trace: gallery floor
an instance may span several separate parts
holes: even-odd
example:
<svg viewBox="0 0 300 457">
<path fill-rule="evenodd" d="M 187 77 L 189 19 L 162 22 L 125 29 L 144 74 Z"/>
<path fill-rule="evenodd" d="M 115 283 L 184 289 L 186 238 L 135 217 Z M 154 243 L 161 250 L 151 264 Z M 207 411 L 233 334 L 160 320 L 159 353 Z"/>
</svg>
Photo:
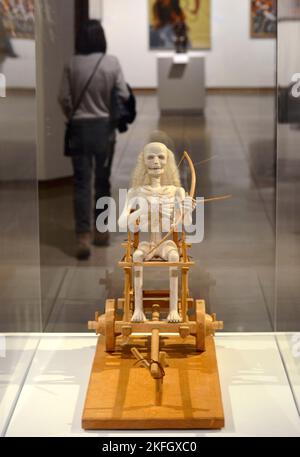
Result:
<svg viewBox="0 0 300 457">
<path fill-rule="evenodd" d="M 84 432 L 81 428 L 81 415 L 96 344 L 96 336 L 84 334 L 28 334 L 3 336 L 0 339 L 1 368 L 0 373 L 0 436 L 114 436 L 115 432 Z M 195 431 L 179 432 L 183 436 L 274 436 L 300 437 L 300 420 L 296 405 L 300 406 L 300 381 L 299 372 L 292 357 L 288 357 L 292 335 L 286 334 L 225 334 L 216 336 L 217 353 L 226 423 L 225 429 L 219 432 Z M 163 436 L 178 436 L 178 432 L 168 431 L 158 432 L 127 432 L 132 435 Z M 288 370 L 293 379 L 293 391 L 291 387 L 278 348 L 279 341 L 282 348 L 286 347 L 285 359 L 288 364 Z"/>
</svg>

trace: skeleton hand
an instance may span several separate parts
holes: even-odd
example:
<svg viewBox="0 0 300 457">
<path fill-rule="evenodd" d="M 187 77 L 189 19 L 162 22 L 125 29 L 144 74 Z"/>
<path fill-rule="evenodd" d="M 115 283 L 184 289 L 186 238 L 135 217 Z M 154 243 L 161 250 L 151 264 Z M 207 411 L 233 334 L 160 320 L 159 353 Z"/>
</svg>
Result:
<svg viewBox="0 0 300 457">
<path fill-rule="evenodd" d="M 193 198 L 189 196 L 186 196 L 182 203 L 183 221 L 184 224 L 187 228 L 187 226 L 191 226 L 193 221 L 192 220 L 192 214 L 196 206 L 196 204 Z"/>
<path fill-rule="evenodd" d="M 128 216 L 128 226 L 131 231 L 136 233 L 136 232 L 140 231 L 148 220 L 148 210 L 143 207 L 140 208 L 135 210 Z"/>
<path fill-rule="evenodd" d="M 197 205 L 196 201 L 191 197 L 190 196 L 186 196 L 182 203 L 183 212 L 186 213 L 188 212 L 191 213 L 193 212 Z"/>
</svg>

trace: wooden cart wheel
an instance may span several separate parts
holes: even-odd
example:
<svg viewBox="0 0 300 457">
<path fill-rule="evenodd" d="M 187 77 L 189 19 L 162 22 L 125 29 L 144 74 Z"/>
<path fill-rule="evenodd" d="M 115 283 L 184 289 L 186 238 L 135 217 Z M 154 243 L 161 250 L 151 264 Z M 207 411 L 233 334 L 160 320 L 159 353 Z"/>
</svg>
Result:
<svg viewBox="0 0 300 457">
<path fill-rule="evenodd" d="M 201 300 L 197 300 L 196 303 L 196 350 L 200 352 L 204 352 L 206 348 L 205 349 L 206 331 L 206 318 L 205 301 Z"/>
<path fill-rule="evenodd" d="M 116 339 L 115 330 L 116 308 L 116 301 L 113 299 L 109 299 L 106 301 L 105 316 L 105 331 L 106 347 L 106 351 L 109 352 L 113 352 L 115 351 Z"/>
</svg>

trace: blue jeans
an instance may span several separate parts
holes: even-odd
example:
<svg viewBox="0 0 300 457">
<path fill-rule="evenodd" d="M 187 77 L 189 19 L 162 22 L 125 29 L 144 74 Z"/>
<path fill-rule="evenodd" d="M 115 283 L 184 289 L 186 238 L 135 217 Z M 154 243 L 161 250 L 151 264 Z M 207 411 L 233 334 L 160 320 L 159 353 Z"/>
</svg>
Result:
<svg viewBox="0 0 300 457">
<path fill-rule="evenodd" d="M 115 143 L 115 132 L 111 127 L 109 120 L 103 119 L 95 119 L 91 120 L 79 120 L 75 121 L 81 138 L 82 150 L 80 155 L 75 155 L 72 159 L 74 174 L 74 206 L 76 234 L 91 232 L 92 226 L 92 212 L 94 216 L 94 224 L 101 211 L 96 211 L 96 202 L 100 197 L 110 196 L 110 179 Z M 95 178 L 95 187 L 94 200 L 92 197 L 92 181 L 93 175 Z M 92 201 L 94 201 L 93 212 L 92 209 Z"/>
<path fill-rule="evenodd" d="M 155 27 L 151 27 L 150 32 L 150 44 L 151 48 L 158 48 L 173 49 L 174 47 L 174 39 L 175 37 L 173 25 L 169 24 L 168 24 L 158 29 L 153 28 Z"/>
</svg>

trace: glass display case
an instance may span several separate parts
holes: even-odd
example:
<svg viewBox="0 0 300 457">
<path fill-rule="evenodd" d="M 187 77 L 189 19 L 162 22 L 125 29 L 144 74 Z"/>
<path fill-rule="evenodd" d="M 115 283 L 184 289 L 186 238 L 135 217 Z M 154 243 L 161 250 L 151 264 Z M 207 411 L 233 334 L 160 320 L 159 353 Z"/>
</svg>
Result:
<svg viewBox="0 0 300 457">
<path fill-rule="evenodd" d="M 187 113 L 180 107 L 174 113 L 159 113 L 157 65 L 159 55 L 150 49 L 148 6 L 147 0 L 79 1 L 42 0 L 35 2 L 35 36 L 13 36 L 7 28 L 3 8 L 0 17 L 0 45 L 5 42 L 6 54 L 0 55 L 0 73 L 5 76 L 5 97 L 0 97 L 0 383 L 0 436 L 77 436 L 90 433 L 82 431 L 80 422 L 84 399 L 97 339 L 86 327 L 97 311 L 104 311 L 105 299 L 121 296 L 123 283 L 119 265 L 125 233 L 111 233 L 109 246 L 92 246 L 89 260 L 80 263 L 76 257 L 76 238 L 73 213 L 73 171 L 70 160 L 63 155 L 65 119 L 57 100 L 65 67 L 75 52 L 75 37 L 90 8 L 90 17 L 101 20 L 107 36 L 109 54 L 117 55 L 127 82 L 133 87 L 137 103 L 137 118 L 126 133 L 117 135 L 111 175 L 111 191 L 118 207 L 120 189 L 128 189 L 130 177 L 139 154 L 147 143 L 159 139 L 173 151 L 179 164 L 183 151 L 188 152 L 195 166 L 197 177 L 196 195 L 207 199 L 228 196 L 225 200 L 207 202 L 204 213 L 205 236 L 203 241 L 192 246 L 191 253 L 197 265 L 190 273 L 191 293 L 204 299 L 209 312 L 216 313 L 225 326 L 224 332 L 215 335 L 226 426 L 218 435 L 231 436 L 300 436 L 300 296 L 299 269 L 300 230 L 298 209 L 300 122 L 300 79 L 298 41 L 300 30 L 300 4 L 295 0 L 278 0 L 278 36 L 252 36 L 249 24 L 253 14 L 250 1 L 231 2 L 232 12 L 220 0 L 212 2 L 211 50 L 187 52 L 195 58 L 201 54 L 206 76 L 200 76 L 201 92 L 206 94 L 204 112 Z M 157 271 L 145 279 L 152 288 L 164 289 L 167 279 Z M 186 70 L 189 60 L 168 74 L 174 87 Z M 184 188 L 189 190 L 190 178 L 188 165 L 181 163 L 180 174 Z M 205 436 L 206 432 L 197 430 L 196 435 Z"/>
<path fill-rule="evenodd" d="M 299 2 L 293 1 L 287 2 L 279 1 L 278 32 L 278 101 L 277 148 L 277 171 L 276 214 L 276 332 L 284 332 L 278 336 L 278 343 L 299 411 L 300 403 L 299 387 L 300 383 L 299 323 L 300 319 L 299 292 L 300 292 L 298 279 L 299 271 L 299 258 L 298 253 L 299 245 L 299 204 L 297 196 L 298 184 L 298 146 L 300 139 L 300 94 L 298 89 L 300 80 L 299 69 L 299 56 L 293 45 L 300 33 L 300 7 Z M 289 40 L 293 44 L 290 46 L 286 45 Z"/>
</svg>

